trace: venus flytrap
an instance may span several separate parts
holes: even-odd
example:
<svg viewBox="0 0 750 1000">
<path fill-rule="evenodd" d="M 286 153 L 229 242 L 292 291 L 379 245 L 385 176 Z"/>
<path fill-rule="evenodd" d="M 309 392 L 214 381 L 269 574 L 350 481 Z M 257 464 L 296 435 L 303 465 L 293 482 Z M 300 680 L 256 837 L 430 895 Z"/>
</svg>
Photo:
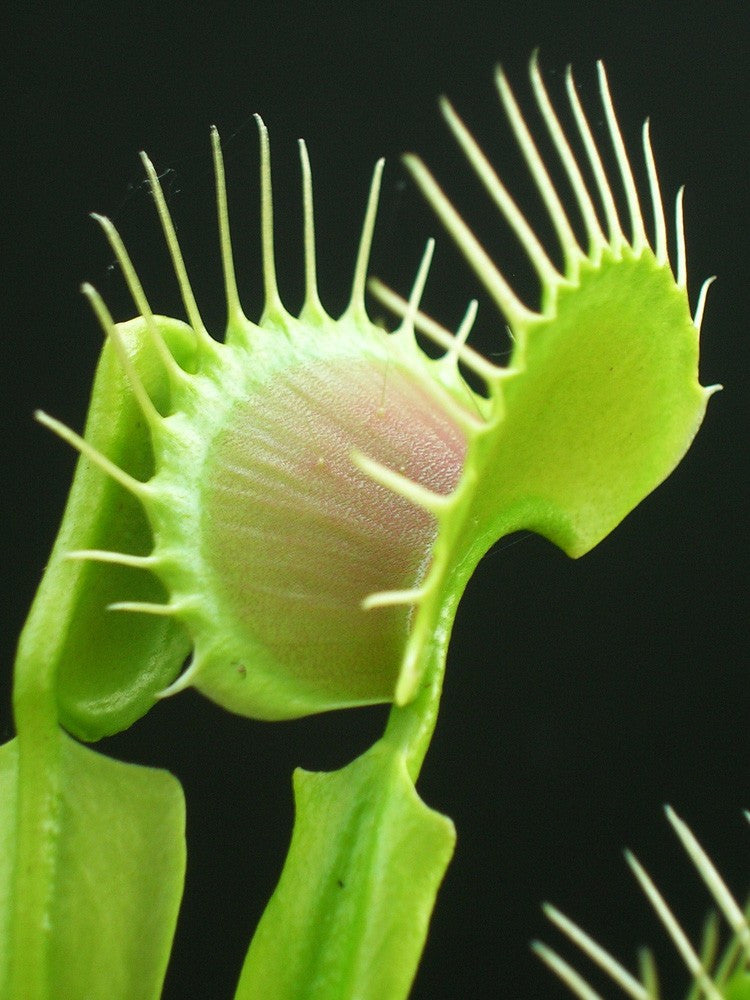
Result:
<svg viewBox="0 0 750 1000">
<path fill-rule="evenodd" d="M 496 77 L 502 103 L 558 238 L 564 265 L 558 270 L 450 104 L 442 103 L 448 125 L 539 276 L 542 300 L 536 310 L 520 300 L 419 159 L 407 156 L 406 165 L 508 322 L 515 346 L 507 369 L 492 364 L 466 345 L 477 304 L 454 335 L 419 310 L 433 246 L 429 243 L 408 301 L 374 281 L 372 291 L 401 317 L 392 334 L 369 321 L 364 298 L 382 164 L 375 169 L 347 310 L 335 320 L 322 309 L 317 288 L 310 164 L 301 143 L 306 294 L 299 317 L 286 311 L 276 285 L 269 143 L 260 119 L 262 263 L 266 301 L 257 324 L 243 314 L 234 273 L 223 165 L 217 132 L 212 133 L 227 314 L 224 341 L 213 339 L 203 324 L 157 174 L 143 159 L 185 307 L 188 324 L 155 315 L 120 237 L 108 220 L 100 218 L 140 316 L 117 324 L 93 287 L 84 287 L 107 337 L 83 438 L 43 413 L 38 418 L 82 453 L 58 542 L 19 646 L 15 693 L 17 739 L 2 750 L 5 836 L 15 846 L 0 870 L 9 951 L 0 957 L 0 980 L 13 998 L 79 997 L 158 996 L 182 878 L 181 796 L 168 775 L 110 762 L 82 748 L 64 732 L 89 740 L 126 728 L 159 698 L 192 686 L 234 713 L 270 720 L 377 702 L 393 703 L 385 734 L 369 751 L 337 773 L 295 775 L 296 821 L 286 867 L 250 947 L 235 997 L 397 1000 L 409 993 L 435 898 L 454 846 L 453 824 L 421 803 L 414 786 L 434 728 L 450 631 L 458 601 L 478 560 L 502 536 L 521 527 L 541 533 L 576 558 L 594 546 L 673 469 L 693 440 L 711 392 L 697 382 L 698 336 L 707 283 L 690 315 L 680 197 L 677 202 L 675 269 L 670 265 L 666 224 L 647 126 L 643 138 L 654 234 L 651 242 L 601 66 L 601 99 L 628 212 L 623 226 L 597 145 L 569 74 L 568 97 L 586 162 L 580 167 L 532 59 L 531 82 L 541 116 L 567 176 L 587 239 L 582 247 L 502 72 Z M 98 865 L 119 883 L 98 920 L 110 926 L 102 949 L 85 870 Z M 87 837 L 81 817 L 101 803 L 101 823 L 123 835 Z M 149 953 L 134 962 L 139 921 L 158 915 Z M 445 354 L 433 360 L 421 349 L 417 332 L 437 342 Z M 124 790 L 115 796 L 100 771 L 112 766 Z M 158 844 L 145 833 L 160 817 L 168 817 Z M 471 370 L 484 391 L 469 389 L 458 365 Z M 73 947 L 102 961 L 69 963 Z M 122 851 L 130 837 L 140 846 L 134 863 Z"/>
<path fill-rule="evenodd" d="M 691 976 L 692 983 L 687 1000 L 705 997 L 709 1000 L 747 1000 L 750 996 L 750 901 L 743 912 L 712 862 L 687 825 L 671 808 L 666 807 L 667 817 L 731 932 L 731 939 L 719 954 L 720 934 L 717 914 L 712 914 L 707 921 L 700 953 L 695 950 L 665 899 L 641 864 L 630 852 L 626 852 L 626 859 L 645 894 L 659 917 Z M 546 904 L 544 910 L 547 917 L 595 965 L 604 971 L 625 995 L 635 1000 L 658 1000 L 659 990 L 655 963 L 651 952 L 642 950 L 640 978 L 636 978 L 584 931 L 553 906 Z M 599 995 L 581 975 L 554 950 L 539 942 L 534 942 L 533 948 L 540 957 L 581 1000 L 595 1000 Z"/>
</svg>

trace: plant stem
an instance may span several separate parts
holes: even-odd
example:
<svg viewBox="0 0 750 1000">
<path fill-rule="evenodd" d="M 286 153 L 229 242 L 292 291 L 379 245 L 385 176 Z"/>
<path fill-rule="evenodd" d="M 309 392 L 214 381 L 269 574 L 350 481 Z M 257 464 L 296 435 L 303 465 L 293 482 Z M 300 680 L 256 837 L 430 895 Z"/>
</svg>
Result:
<svg viewBox="0 0 750 1000">
<path fill-rule="evenodd" d="M 50 633 L 49 622 L 54 620 L 48 608 L 54 597 L 44 578 L 20 638 L 14 670 L 13 706 L 18 750 L 18 774 L 16 812 L 16 855 L 10 918 L 9 1000 L 49 1000 L 48 963 L 59 831 L 61 768 L 61 748 L 55 691 L 55 649 L 60 637 Z"/>
<path fill-rule="evenodd" d="M 461 568 L 461 579 L 457 580 L 440 595 L 441 605 L 436 626 L 424 655 L 426 660 L 420 690 L 414 699 L 403 706 L 393 705 L 390 712 L 382 741 L 395 747 L 404 755 L 407 769 L 412 781 L 416 782 L 435 728 L 442 690 L 449 641 L 456 608 L 472 569 L 465 563 Z"/>
</svg>

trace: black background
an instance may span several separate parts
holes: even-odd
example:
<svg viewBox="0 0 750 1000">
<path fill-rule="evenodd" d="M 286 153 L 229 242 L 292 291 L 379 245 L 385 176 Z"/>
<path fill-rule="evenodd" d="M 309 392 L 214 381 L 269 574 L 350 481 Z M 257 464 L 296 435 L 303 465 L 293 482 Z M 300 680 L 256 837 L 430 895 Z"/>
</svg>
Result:
<svg viewBox="0 0 750 1000">
<path fill-rule="evenodd" d="M 458 851 L 441 893 L 413 998 L 555 997 L 565 995 L 527 950 L 533 936 L 557 940 L 538 910 L 541 899 L 552 899 L 629 962 L 643 940 L 667 955 L 670 949 L 621 861 L 621 847 L 630 845 L 653 873 L 695 936 L 707 904 L 660 811 L 669 800 L 694 828 L 739 894 L 748 888 L 748 795 L 747 498 L 748 357 L 747 12 L 744 3 L 646 4 L 415 3 L 79 4 L 67 12 L 30 0 L 13 4 L 5 124 L 3 336 L 2 396 L 5 405 L 2 573 L 11 591 L 2 636 L 2 671 L 9 676 L 14 644 L 54 535 L 74 461 L 72 453 L 30 419 L 36 405 L 80 428 L 101 336 L 77 287 L 91 279 L 123 320 L 131 309 L 106 246 L 88 211 L 109 214 L 124 233 L 157 311 L 183 315 L 135 153 L 145 147 L 168 177 L 170 202 L 209 329 L 223 328 L 207 127 L 216 122 L 224 137 L 243 299 L 249 315 L 257 316 L 260 300 L 257 234 L 257 143 L 251 113 L 262 113 L 272 133 L 281 289 L 291 309 L 300 306 L 297 136 L 308 138 L 315 177 L 322 298 L 333 314 L 343 307 L 371 166 L 380 154 L 389 158 L 372 269 L 405 291 L 427 235 L 439 236 L 438 255 L 424 305 L 451 326 L 477 288 L 400 168 L 398 154 L 415 148 L 437 169 L 522 294 L 534 295 L 524 267 L 455 153 L 434 105 L 437 94 L 448 91 L 538 225 L 545 225 L 500 115 L 491 69 L 502 60 L 525 108 L 530 108 L 525 64 L 536 45 L 551 91 L 560 97 L 564 65 L 573 61 L 586 105 L 596 108 L 595 59 L 604 58 L 628 145 L 637 150 L 641 120 L 648 114 L 665 193 L 685 183 L 691 296 L 706 275 L 716 273 L 703 330 L 702 382 L 724 384 L 692 449 L 675 474 L 590 555 L 574 563 L 538 537 L 502 542 L 481 564 L 461 604 L 453 639 L 440 722 L 419 786 L 423 799 L 457 821 Z M 165 997 L 230 998 L 248 939 L 279 873 L 292 827 L 290 773 L 296 764 L 320 770 L 341 766 L 376 739 L 386 714 L 376 709 L 273 725 L 235 719 L 190 693 L 163 704 L 106 749 L 123 759 L 160 764 L 178 773 L 186 788 L 190 853 L 187 890 Z M 502 350 L 496 314 L 484 300 L 476 340 L 487 351 Z M 679 995 L 683 976 L 675 960 L 663 961 L 668 994 Z M 13 733 L 6 696 L 0 736 Z"/>
</svg>

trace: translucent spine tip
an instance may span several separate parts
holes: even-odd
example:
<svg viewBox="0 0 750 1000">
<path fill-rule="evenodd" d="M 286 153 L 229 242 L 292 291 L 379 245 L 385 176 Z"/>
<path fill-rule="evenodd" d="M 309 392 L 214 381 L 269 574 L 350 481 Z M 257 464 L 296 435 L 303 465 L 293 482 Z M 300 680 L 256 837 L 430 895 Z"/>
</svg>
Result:
<svg viewBox="0 0 750 1000">
<path fill-rule="evenodd" d="M 601 96 L 610 135 L 624 187 L 630 217 L 632 237 L 631 243 L 634 251 L 639 254 L 647 244 L 647 240 L 638 195 L 631 168 L 615 112 L 603 62 L 597 61 L 597 67 Z"/>
<path fill-rule="evenodd" d="M 668 264 L 666 225 L 660 186 L 650 139 L 650 123 L 647 118 L 643 127 L 643 145 L 651 196 L 654 221 L 654 251 L 656 259 L 659 264 Z"/>
<path fill-rule="evenodd" d="M 96 290 L 89 283 L 82 285 L 82 292 L 88 299 L 107 337 L 112 344 L 121 367 L 129 384 L 132 393 L 149 427 L 153 429 L 163 424 L 163 419 L 148 394 L 129 355 L 125 344 L 105 304 Z"/>
<path fill-rule="evenodd" d="M 471 371 L 489 384 L 508 376 L 509 369 L 497 367 L 485 359 L 481 354 L 466 343 L 457 342 L 455 334 L 424 313 L 418 311 L 414 319 L 416 329 L 446 351 L 453 351 L 456 357 Z M 406 300 L 378 279 L 371 279 L 369 285 L 371 292 L 380 302 L 397 315 L 404 316 L 408 307 Z M 476 312 L 476 308 L 472 315 L 472 321 Z"/>
<path fill-rule="evenodd" d="M 222 264 L 227 305 L 227 327 L 244 326 L 247 321 L 241 306 L 236 279 L 229 221 L 225 173 L 219 133 L 215 126 L 211 126 L 211 138 L 216 188 L 217 208 Z"/>
<path fill-rule="evenodd" d="M 269 138 L 267 129 L 260 115 L 256 114 L 255 118 L 259 132 L 260 150 L 261 225 L 261 243 L 264 295 L 264 306 L 261 321 L 274 320 L 283 324 L 287 316 L 279 295 L 276 276 L 273 219 L 273 204 Z"/>
<path fill-rule="evenodd" d="M 538 239 L 506 188 L 451 104 L 446 98 L 442 98 L 440 104 L 444 118 L 467 158 L 495 204 L 503 215 L 519 241 L 542 282 L 549 286 L 554 286 L 562 282 L 562 277 L 552 263 Z"/>
<path fill-rule="evenodd" d="M 647 992 L 638 980 L 633 976 L 608 952 L 599 945 L 576 924 L 554 907 L 549 904 L 544 904 L 543 909 L 548 919 L 556 926 L 596 964 L 601 968 L 634 1000 L 649 1000 Z"/>
<path fill-rule="evenodd" d="M 352 460 L 365 474 L 385 488 L 402 497 L 416 506 L 420 507 L 439 519 L 445 515 L 446 510 L 450 508 L 452 501 L 451 495 L 436 493 L 418 484 L 407 477 L 355 450 L 352 454 Z"/>
<path fill-rule="evenodd" d="M 156 693 L 155 697 L 159 699 L 164 699 L 172 696 L 186 689 L 191 686 L 194 678 L 200 671 L 200 663 L 197 651 L 194 651 L 192 659 L 181 675 L 176 678 L 174 682 L 164 689 Z"/>
<path fill-rule="evenodd" d="M 511 326 L 517 327 L 538 319 L 539 315 L 526 307 L 518 298 L 470 229 L 447 198 L 424 163 L 417 157 L 411 154 L 404 157 L 404 163 L 427 200 L 487 290 L 506 317 Z"/>
<path fill-rule="evenodd" d="M 199 346 L 215 348 L 215 344 L 205 328 L 189 280 L 172 219 L 170 214 L 159 178 L 153 165 L 146 153 L 142 151 L 141 158 L 147 174 L 163 231 L 175 272 L 189 323 L 197 335 Z"/>
<path fill-rule="evenodd" d="M 536 955 L 548 966 L 579 1000 L 602 1000 L 602 996 L 592 988 L 575 969 L 560 957 L 557 953 L 541 942 L 533 941 L 531 947 Z"/>
<path fill-rule="evenodd" d="M 96 213 L 92 213 L 91 217 L 100 225 L 116 257 L 136 307 L 145 321 L 146 327 L 172 385 L 187 381 L 188 377 L 175 360 L 158 328 L 152 311 L 140 281 L 127 251 L 115 227 L 109 219 Z"/>
<path fill-rule="evenodd" d="M 736 936 L 750 963 L 750 925 L 710 859 L 686 824 L 668 805 L 665 810 L 668 819 L 703 880 Z"/>
<path fill-rule="evenodd" d="M 415 318 L 419 310 L 419 307 L 424 290 L 433 256 L 435 243 L 434 239 L 430 238 L 426 244 L 407 304 L 407 308 L 396 334 L 402 334 L 409 337 L 413 336 L 414 332 Z"/>
<path fill-rule="evenodd" d="M 685 289 L 687 281 L 686 248 L 684 221 L 684 185 L 678 191 L 676 199 L 675 210 L 676 238 L 676 283 L 679 288 Z"/>
<path fill-rule="evenodd" d="M 456 368 L 462 355 L 465 351 L 467 340 L 475 321 L 478 310 L 478 301 L 474 299 L 469 302 L 463 318 L 450 344 L 440 362 L 447 367 Z"/>
<path fill-rule="evenodd" d="M 673 941 L 676 948 L 693 978 L 699 985 L 709 1000 L 724 1000 L 708 975 L 699 958 L 681 927 L 661 894 L 651 879 L 637 860 L 630 852 L 626 852 L 626 859 L 647 897 Z"/>
<path fill-rule="evenodd" d="M 566 89 L 576 123 L 594 178 L 602 203 L 607 226 L 608 243 L 615 254 L 619 254 L 625 242 L 613 195 L 606 176 L 601 157 L 576 89 L 572 70 L 569 66 L 566 76 Z"/>
<path fill-rule="evenodd" d="M 141 556 L 109 550 L 86 549 L 84 550 L 71 550 L 64 555 L 67 560 L 96 562 L 120 565 L 130 568 L 153 570 L 161 561 L 154 556 Z"/>
<path fill-rule="evenodd" d="M 94 463 L 106 474 L 142 502 L 150 497 L 150 491 L 147 484 L 132 477 L 64 424 L 38 409 L 34 415 L 36 420 Z"/>
<path fill-rule="evenodd" d="M 355 320 L 368 321 L 365 305 L 365 293 L 367 274 L 376 218 L 382 174 L 384 166 L 384 158 L 376 162 L 371 183 L 366 210 L 354 271 L 350 301 L 347 311 Z"/>
<path fill-rule="evenodd" d="M 112 611 L 121 612 L 140 613 L 158 617 L 170 617 L 176 615 L 179 609 L 174 605 L 132 601 L 113 602 L 107 606 L 107 610 Z"/>
<path fill-rule="evenodd" d="M 700 290 L 693 321 L 695 328 L 700 332 L 704 315 L 708 291 L 710 287 L 716 279 L 716 276 L 711 276 L 704 281 Z"/>
<path fill-rule="evenodd" d="M 299 139 L 299 149 L 302 179 L 303 211 L 303 233 L 305 280 L 305 295 L 303 311 L 309 318 L 320 319 L 325 316 L 325 312 L 320 301 L 317 283 L 315 235 L 312 177 L 308 152 L 305 140 Z"/>
<path fill-rule="evenodd" d="M 439 403 L 452 417 L 455 422 L 469 433 L 473 433 L 484 424 L 484 418 L 476 396 L 461 377 L 458 367 L 459 360 L 482 378 L 494 379 L 496 371 L 505 373 L 508 369 L 494 369 L 483 357 L 465 344 L 476 316 L 478 306 L 476 300 L 472 300 L 455 335 L 417 309 L 410 318 L 414 328 L 425 335 L 445 349 L 445 354 L 433 362 L 447 373 L 450 389 L 446 389 L 433 382 L 432 391 Z M 375 278 L 370 279 L 369 287 L 373 295 L 404 321 L 409 311 L 409 303 Z M 460 388 L 464 401 L 471 409 L 458 403 L 454 394 L 456 388 Z"/>
<path fill-rule="evenodd" d="M 553 224 L 564 257 L 566 277 L 575 278 L 584 255 L 578 243 L 568 218 L 530 132 L 525 122 L 502 68 L 496 70 L 496 83 L 500 97 L 511 127 Z"/>
<path fill-rule="evenodd" d="M 532 57 L 530 69 L 531 82 L 537 103 L 573 190 L 585 227 L 589 244 L 588 249 L 590 257 L 596 261 L 606 243 L 592 201 L 580 170 L 553 106 L 541 75 L 538 63 L 538 55 L 536 51 Z"/>
<path fill-rule="evenodd" d="M 414 588 L 397 591 L 384 591 L 371 594 L 362 600 L 361 607 L 365 611 L 383 607 L 417 604 L 424 597 L 427 592 L 424 588 Z"/>
</svg>

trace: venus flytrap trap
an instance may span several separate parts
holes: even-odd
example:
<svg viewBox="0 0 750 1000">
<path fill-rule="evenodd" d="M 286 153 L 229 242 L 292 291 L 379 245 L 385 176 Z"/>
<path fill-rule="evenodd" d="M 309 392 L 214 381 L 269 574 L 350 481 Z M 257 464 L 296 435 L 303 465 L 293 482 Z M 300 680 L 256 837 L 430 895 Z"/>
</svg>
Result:
<svg viewBox="0 0 750 1000">
<path fill-rule="evenodd" d="M 701 950 L 696 951 L 665 899 L 641 864 L 630 852 L 626 852 L 626 859 L 642 889 L 660 919 L 691 977 L 692 985 L 688 995 L 689 1000 L 705 997 L 709 1000 L 747 1000 L 750 996 L 750 900 L 743 912 L 711 860 L 686 824 L 671 808 L 666 807 L 667 817 L 731 932 L 731 938 L 721 952 L 719 918 L 713 912 L 706 923 Z M 640 957 L 640 978 L 635 977 L 583 930 L 553 906 L 545 904 L 544 911 L 549 920 L 596 966 L 600 968 L 625 995 L 635 1000 L 659 1000 L 659 986 L 655 962 L 650 951 L 642 950 Z M 596 1000 L 600 996 L 583 977 L 552 948 L 535 941 L 532 946 L 541 959 L 549 966 L 580 1000 Z M 745 816 L 750 823 L 750 812 Z"/>
<path fill-rule="evenodd" d="M 0 985 L 11 998 L 158 997 L 176 916 L 184 864 L 181 790 L 169 775 L 104 759 L 71 739 L 94 740 L 127 727 L 161 698 L 191 686 L 236 714 L 271 720 L 379 702 L 393 703 L 384 735 L 370 750 L 337 773 L 295 775 L 296 816 L 289 857 L 241 971 L 236 998 L 397 1000 L 408 995 L 455 837 L 451 822 L 421 803 L 414 786 L 434 728 L 451 628 L 458 601 L 477 562 L 501 536 L 521 528 L 537 531 L 577 558 L 595 545 L 676 466 L 700 425 L 710 392 L 697 379 L 698 335 L 708 282 L 690 315 L 680 195 L 677 201 L 674 271 L 647 125 L 643 143 L 653 222 L 651 242 L 602 67 L 599 79 L 607 129 L 628 210 L 624 226 L 594 137 L 569 73 L 566 88 L 585 165 L 578 163 L 532 59 L 531 83 L 541 117 L 564 170 L 587 238 L 582 247 L 502 72 L 496 77 L 503 107 L 556 232 L 564 264 L 557 268 L 452 107 L 442 102 L 448 125 L 539 276 L 542 297 L 536 310 L 520 300 L 418 158 L 406 157 L 408 169 L 503 314 L 515 345 L 507 369 L 491 364 L 466 344 L 477 303 L 454 335 L 419 310 L 433 247 L 429 242 L 408 300 L 373 280 L 371 288 L 401 319 L 393 334 L 370 322 L 364 298 L 382 164 L 375 168 L 348 306 L 338 320 L 327 315 L 318 298 L 310 164 L 301 143 L 306 294 L 299 317 L 284 309 L 276 284 L 269 142 L 260 119 L 261 237 L 265 303 L 258 323 L 245 317 L 235 280 L 222 158 L 217 132 L 212 132 L 227 318 L 224 341 L 214 339 L 203 324 L 156 171 L 143 160 L 184 303 L 187 323 L 154 314 L 128 254 L 111 222 L 100 219 L 140 315 L 116 324 L 93 287 L 83 287 L 107 336 L 83 438 L 43 413 L 38 418 L 82 453 L 61 532 L 20 643 L 15 685 L 16 739 L 1 750 L 6 852 L 0 865 L 1 918 L 9 946 L 0 957 Z M 94 869 L 117 884 L 103 899 L 85 873 Z M 417 332 L 445 349 L 437 360 L 422 351 Z M 459 367 L 472 371 L 483 391 L 470 389 Z M 140 927 L 152 921 L 145 948 Z"/>
</svg>

